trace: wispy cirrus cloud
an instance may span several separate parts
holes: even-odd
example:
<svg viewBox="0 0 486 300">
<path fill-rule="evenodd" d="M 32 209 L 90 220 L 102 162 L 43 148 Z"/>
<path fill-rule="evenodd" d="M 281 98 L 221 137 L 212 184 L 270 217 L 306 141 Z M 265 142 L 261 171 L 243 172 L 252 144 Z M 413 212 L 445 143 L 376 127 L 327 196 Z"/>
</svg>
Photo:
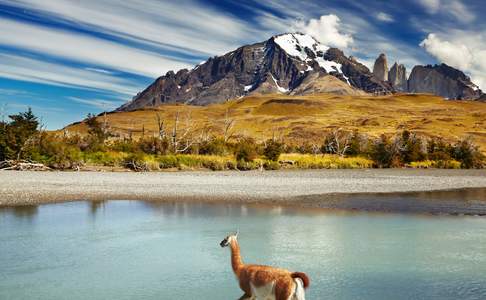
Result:
<svg viewBox="0 0 486 300">
<path fill-rule="evenodd" d="M 446 15 L 452 16 L 458 21 L 462 23 L 468 23 L 473 22 L 476 18 L 476 14 L 470 9 L 460 0 L 416 0 L 418 4 L 422 5 L 428 13 L 432 14 L 436 14 L 440 13 Z"/>
<path fill-rule="evenodd" d="M 4 54 L 0 53 L 0 77 L 59 86 L 82 89 L 108 91 L 114 93 L 127 96 L 133 95 L 143 87 L 138 86 L 131 81 L 118 77 L 91 71 L 80 68 L 66 66 L 25 57 L 9 54 Z"/>
<path fill-rule="evenodd" d="M 78 62 L 100 66 L 146 76 L 155 77 L 170 69 L 187 67 L 189 65 L 180 61 L 169 59 L 155 53 L 138 49 L 103 39 L 94 37 L 84 34 L 78 34 L 64 30 L 51 28 L 44 26 L 31 24 L 7 19 L 3 19 L 0 23 L 0 45 L 18 48 L 38 53 L 72 60 Z"/>
<path fill-rule="evenodd" d="M 393 17 L 389 14 L 384 12 L 378 12 L 375 17 L 381 22 L 390 23 L 395 21 Z"/>
<path fill-rule="evenodd" d="M 222 11 L 218 11 L 203 3 L 191 0 L 167 1 L 155 1 L 129 0 L 125 1 L 109 0 L 87 0 L 81 1 L 59 0 L 40 1 L 34 0 L 3 0 L 6 4 L 38 12 L 50 17 L 70 23 L 74 23 L 79 27 L 116 36 L 141 43 L 149 43 L 158 47 L 162 50 L 184 51 L 191 54 L 209 55 L 220 54 L 230 50 L 240 45 L 242 41 L 252 39 L 258 31 L 248 23 Z"/>
<path fill-rule="evenodd" d="M 78 103 L 90 106 L 105 111 L 113 110 L 122 105 L 124 101 L 113 101 L 102 99 L 88 99 L 76 97 L 68 97 L 68 99 Z"/>
</svg>

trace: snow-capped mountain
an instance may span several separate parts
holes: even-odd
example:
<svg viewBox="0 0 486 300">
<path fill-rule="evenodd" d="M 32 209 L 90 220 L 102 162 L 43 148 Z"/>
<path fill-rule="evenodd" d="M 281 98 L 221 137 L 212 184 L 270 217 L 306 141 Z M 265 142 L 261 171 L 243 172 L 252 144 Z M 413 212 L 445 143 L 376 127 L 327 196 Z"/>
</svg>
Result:
<svg viewBox="0 0 486 300">
<path fill-rule="evenodd" d="M 222 102 L 250 94 L 261 93 L 290 93 L 299 91 L 298 87 L 306 80 L 306 87 L 309 88 L 309 79 L 319 80 L 329 75 L 339 78 L 340 92 L 351 92 L 361 90 L 368 93 L 389 93 L 393 91 L 391 85 L 375 78 L 368 68 L 351 57 L 347 57 L 338 49 L 329 47 L 318 42 L 312 36 L 299 33 L 289 33 L 275 36 L 266 41 L 250 45 L 246 45 L 224 55 L 210 58 L 191 70 L 183 69 L 176 73 L 171 71 L 160 78 L 117 110 L 130 110 L 159 105 L 163 103 L 186 103 L 200 105 Z M 326 84 L 321 83 L 313 88 L 317 92 L 326 92 Z M 333 81 L 333 89 L 337 83 Z"/>
</svg>

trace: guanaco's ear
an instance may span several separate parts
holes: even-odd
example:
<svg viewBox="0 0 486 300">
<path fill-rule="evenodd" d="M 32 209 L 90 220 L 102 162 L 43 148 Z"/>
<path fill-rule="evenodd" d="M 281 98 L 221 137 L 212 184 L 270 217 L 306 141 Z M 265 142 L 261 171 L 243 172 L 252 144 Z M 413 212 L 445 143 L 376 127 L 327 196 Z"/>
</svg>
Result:
<svg viewBox="0 0 486 300">
<path fill-rule="evenodd" d="M 237 239 L 239 234 L 239 229 L 237 229 L 235 236 Z"/>
</svg>

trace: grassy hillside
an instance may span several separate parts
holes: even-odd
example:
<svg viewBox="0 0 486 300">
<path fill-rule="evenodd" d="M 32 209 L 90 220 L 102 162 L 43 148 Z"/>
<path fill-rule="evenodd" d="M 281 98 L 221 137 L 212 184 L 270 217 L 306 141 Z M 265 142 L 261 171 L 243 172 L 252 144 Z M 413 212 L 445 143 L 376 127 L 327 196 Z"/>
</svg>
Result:
<svg viewBox="0 0 486 300">
<path fill-rule="evenodd" d="M 204 107 L 171 104 L 143 110 L 107 114 L 106 121 L 111 131 L 123 136 L 130 134 L 135 137 L 143 135 L 148 136 L 154 135 L 158 131 L 157 114 L 163 119 L 166 131 L 170 132 L 174 125 L 175 115 L 179 111 L 179 128 L 190 127 L 193 134 L 223 135 L 225 124 L 230 120 L 235 122 L 231 132 L 236 135 L 252 136 L 258 140 L 264 140 L 273 136 L 283 137 L 288 143 L 321 142 L 325 132 L 338 128 L 346 130 L 354 130 L 374 136 L 382 134 L 392 134 L 406 129 L 425 136 L 439 136 L 451 141 L 470 135 L 481 148 L 486 153 L 486 103 L 466 101 L 451 101 L 431 95 L 399 95 L 375 97 L 371 96 L 345 96 L 326 94 L 308 96 L 293 96 L 275 95 L 253 96 Z M 86 127 L 83 122 L 66 127 L 69 132 L 86 132 Z M 105 123 L 105 117 L 101 116 L 97 120 Z"/>
</svg>

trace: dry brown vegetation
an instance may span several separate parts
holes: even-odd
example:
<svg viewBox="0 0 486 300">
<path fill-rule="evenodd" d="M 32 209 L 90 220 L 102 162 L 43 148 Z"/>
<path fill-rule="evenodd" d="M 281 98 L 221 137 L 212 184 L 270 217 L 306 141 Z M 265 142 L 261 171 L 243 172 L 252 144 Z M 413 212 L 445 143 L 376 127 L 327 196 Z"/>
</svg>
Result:
<svg viewBox="0 0 486 300">
<path fill-rule="evenodd" d="M 393 134 L 405 130 L 412 131 L 423 136 L 443 137 L 446 141 L 452 142 L 471 135 L 477 145 L 486 153 L 486 103 L 467 101 L 453 101 L 430 95 L 418 94 L 410 95 L 402 94 L 390 96 L 344 96 L 327 94 L 308 96 L 295 96 L 273 95 L 253 96 L 229 101 L 225 103 L 206 106 L 195 106 L 168 104 L 154 108 L 128 112 L 111 113 L 105 117 L 110 130 L 120 136 L 157 136 L 159 131 L 157 113 L 163 119 L 168 133 L 173 129 L 175 117 L 179 113 L 181 130 L 186 124 L 190 124 L 192 133 L 201 136 L 222 136 L 226 135 L 239 136 L 251 136 L 260 142 L 273 137 L 283 138 L 286 143 L 299 143 L 312 142 L 321 143 L 325 133 L 337 128 L 349 131 L 355 130 L 376 137 L 382 134 Z M 83 122 L 65 127 L 66 132 L 84 133 L 87 129 Z M 98 119 L 102 124 L 105 118 L 101 115 Z M 228 122 L 232 123 L 228 133 Z"/>
</svg>

